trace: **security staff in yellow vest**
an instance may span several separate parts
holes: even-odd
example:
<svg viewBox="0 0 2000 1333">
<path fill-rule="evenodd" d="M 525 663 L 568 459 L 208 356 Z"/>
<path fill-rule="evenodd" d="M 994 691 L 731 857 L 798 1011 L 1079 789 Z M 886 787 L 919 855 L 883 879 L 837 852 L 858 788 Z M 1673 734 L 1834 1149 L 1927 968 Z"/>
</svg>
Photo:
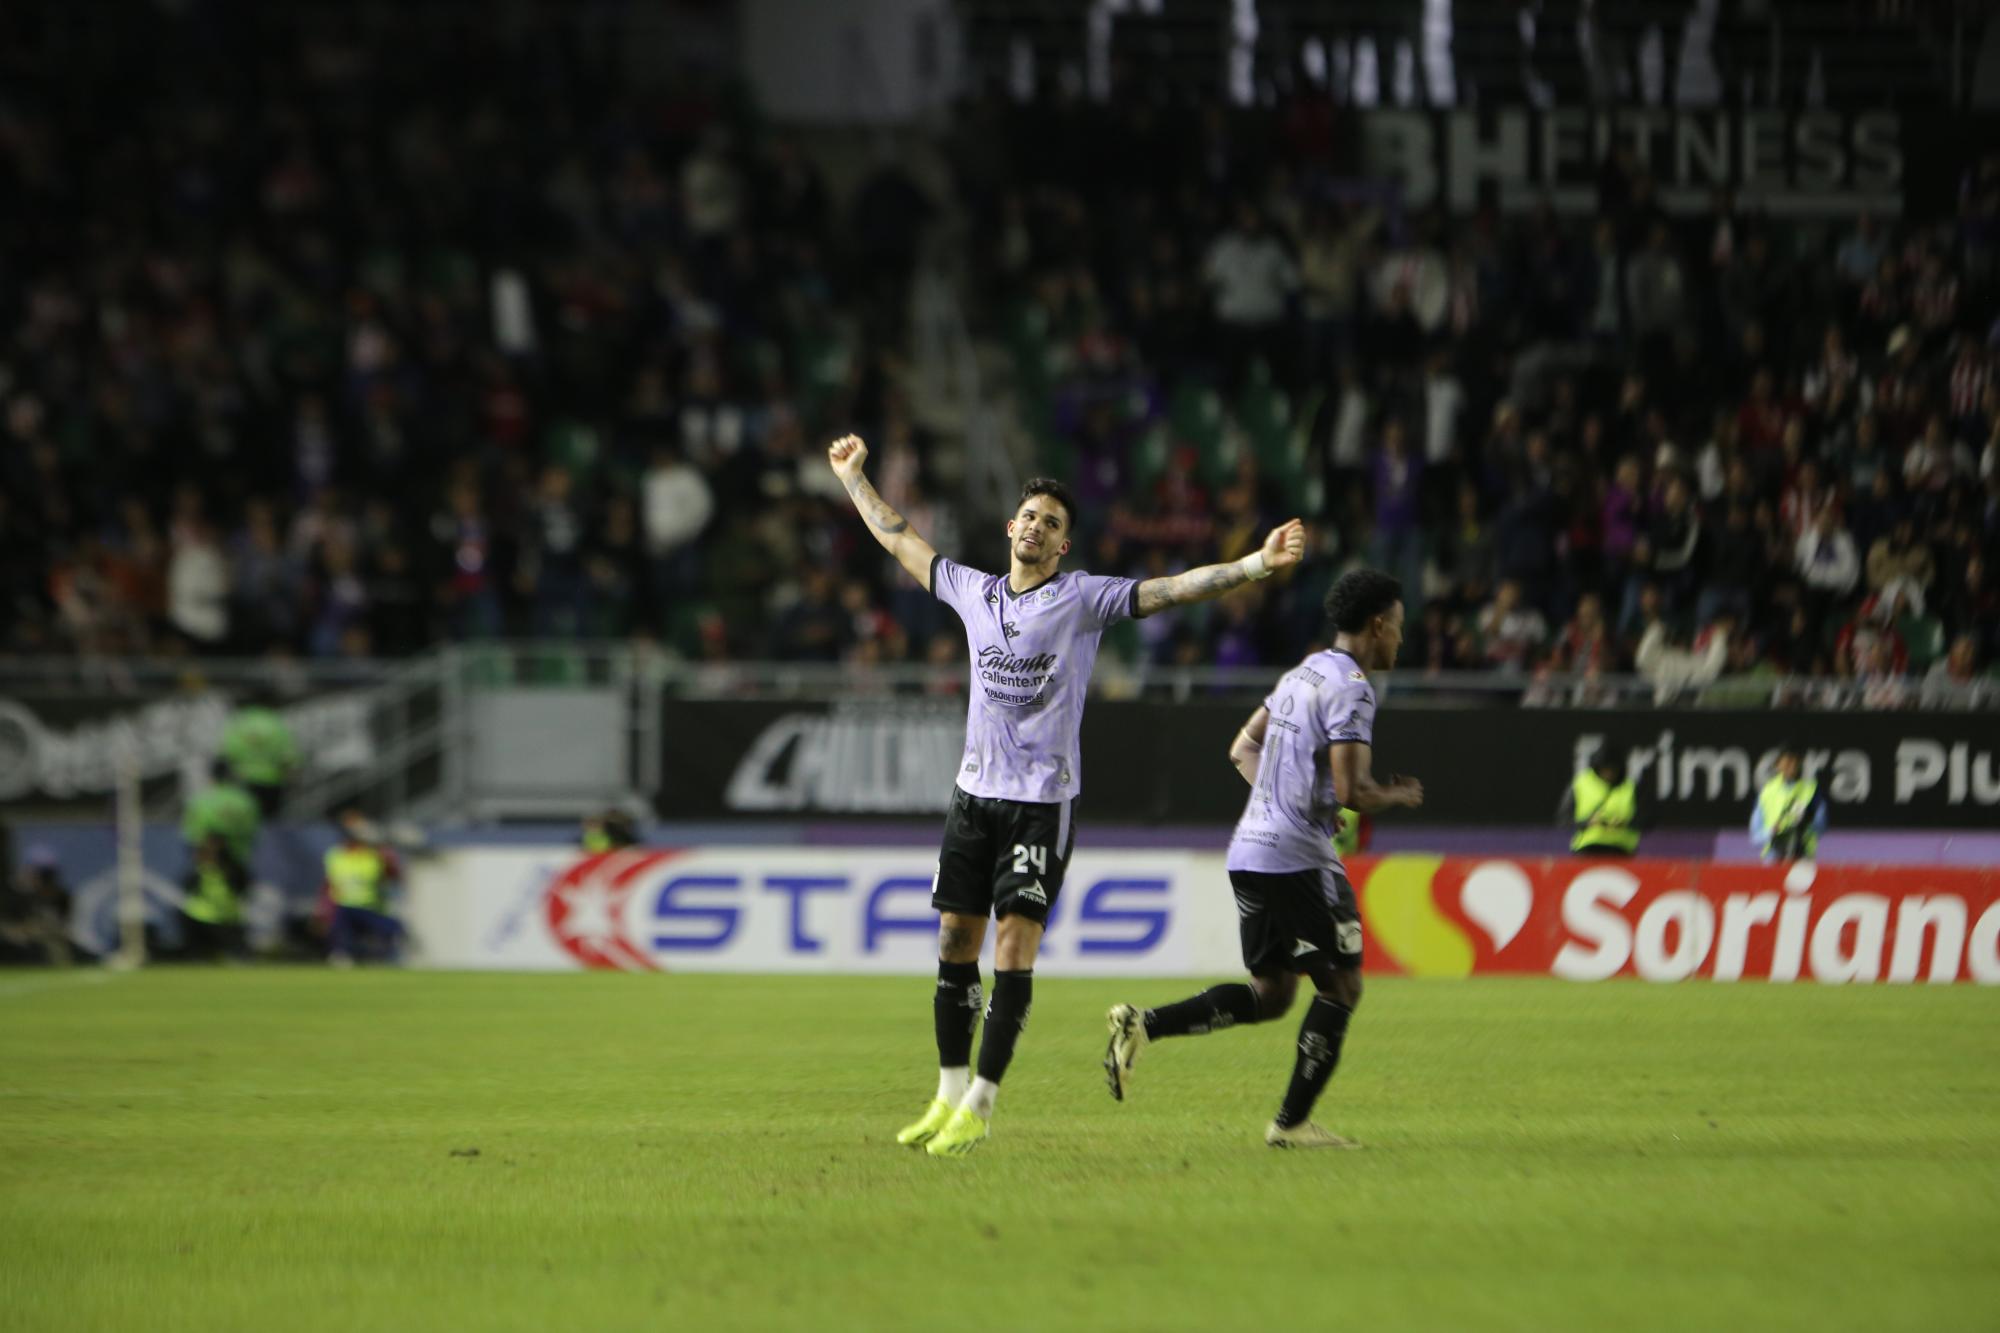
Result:
<svg viewBox="0 0 2000 1333">
<path fill-rule="evenodd" d="M 1372 822 L 1365 813 L 1343 808 L 1337 813 L 1336 828 L 1333 843 L 1336 855 L 1344 862 L 1349 858 L 1366 851 L 1372 840 Z"/>
<path fill-rule="evenodd" d="M 241 958 L 245 952 L 245 931 L 242 899 L 248 889 L 248 876 L 241 861 L 230 851 L 224 834 L 210 833 L 194 846 L 191 867 L 183 883 L 184 894 L 181 909 L 184 952 L 191 957 L 213 959 L 224 957 Z"/>
<path fill-rule="evenodd" d="M 631 816 L 615 808 L 584 820 L 579 845 L 585 854 L 596 855 L 633 846 L 639 840 Z"/>
<path fill-rule="evenodd" d="M 1750 820 L 1750 835 L 1765 863 L 1815 860 L 1820 835 L 1827 826 L 1827 805 L 1814 779 L 1803 776 L 1803 756 L 1798 746 L 1788 743 L 1780 746 L 1776 771 L 1760 792 Z"/>
<path fill-rule="evenodd" d="M 332 907 L 330 962 L 336 966 L 351 966 L 371 943 L 379 945 L 386 960 L 395 962 L 403 926 L 390 910 L 389 892 L 401 881 L 400 863 L 369 820 L 358 809 L 348 808 L 339 815 L 343 838 L 325 856 L 325 891 Z"/>
<path fill-rule="evenodd" d="M 1574 777 L 1558 808 L 1558 825 L 1572 832 L 1570 847 L 1573 855 L 1629 857 L 1636 854 L 1646 816 L 1634 781 L 1626 775 L 1624 763 L 1611 745 L 1600 745 Z"/>
</svg>

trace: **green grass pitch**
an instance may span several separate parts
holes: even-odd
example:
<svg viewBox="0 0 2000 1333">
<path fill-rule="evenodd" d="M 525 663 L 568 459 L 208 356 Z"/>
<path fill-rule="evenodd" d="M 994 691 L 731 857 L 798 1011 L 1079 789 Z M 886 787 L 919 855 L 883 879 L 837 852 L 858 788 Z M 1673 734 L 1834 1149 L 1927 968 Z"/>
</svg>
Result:
<svg viewBox="0 0 2000 1333">
<path fill-rule="evenodd" d="M 1189 992 L 1189 983 L 1044 981 L 990 1141 L 966 1161 L 934 1161 L 890 1142 L 932 1092 L 929 980 L 595 975 L 532 976 L 163 968 L 110 979 L 46 973 L 0 975 L 0 1329 L 65 1329 L 1183 1329 L 1992 1329 L 2000 1325 L 2000 989 L 1372 981 L 1321 1120 L 1368 1143 L 1363 1153 L 1280 1154 L 1260 1145 L 1290 1062 L 1292 1021 L 1162 1044 L 1148 1053 L 1132 1103 L 1115 1105 L 1101 1086 L 1102 1011 L 1115 999 L 1160 1003 Z"/>
</svg>

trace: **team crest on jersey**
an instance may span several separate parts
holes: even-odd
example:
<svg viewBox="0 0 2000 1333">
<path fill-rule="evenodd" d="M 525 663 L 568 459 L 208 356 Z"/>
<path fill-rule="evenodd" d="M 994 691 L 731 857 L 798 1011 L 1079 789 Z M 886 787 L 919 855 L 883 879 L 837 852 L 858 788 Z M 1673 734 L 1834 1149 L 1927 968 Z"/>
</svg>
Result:
<svg viewBox="0 0 2000 1333">
<path fill-rule="evenodd" d="M 1359 682 L 1364 682 L 1367 678 L 1363 671 L 1357 669 L 1350 672 L 1348 676 L 1348 681 Z"/>
<path fill-rule="evenodd" d="M 1001 626 L 1004 636 L 1010 640 L 1018 635 L 1019 631 L 1015 622 L 1009 621 L 1003 621 Z"/>
</svg>

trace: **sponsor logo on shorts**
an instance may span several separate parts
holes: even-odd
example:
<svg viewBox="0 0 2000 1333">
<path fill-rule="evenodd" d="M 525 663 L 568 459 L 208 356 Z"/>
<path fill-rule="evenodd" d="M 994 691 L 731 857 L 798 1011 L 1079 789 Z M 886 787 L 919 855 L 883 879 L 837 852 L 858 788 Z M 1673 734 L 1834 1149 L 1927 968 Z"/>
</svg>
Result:
<svg viewBox="0 0 2000 1333">
<path fill-rule="evenodd" d="M 1014 896 L 1020 901 L 1033 903 L 1046 907 L 1048 901 L 1042 882 L 1037 880 L 1030 885 L 1017 891 Z"/>
</svg>

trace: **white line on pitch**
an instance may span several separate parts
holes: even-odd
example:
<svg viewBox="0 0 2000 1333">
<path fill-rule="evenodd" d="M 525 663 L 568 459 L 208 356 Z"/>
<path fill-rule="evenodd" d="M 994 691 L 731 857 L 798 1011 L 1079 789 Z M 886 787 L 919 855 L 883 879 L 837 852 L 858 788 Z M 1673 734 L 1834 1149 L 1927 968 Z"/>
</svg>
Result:
<svg viewBox="0 0 2000 1333">
<path fill-rule="evenodd" d="M 94 969 L 50 976 L 30 978 L 8 983 L 0 984 L 0 999 L 11 998 L 70 986 L 103 984 L 109 982 L 118 974 L 110 971 Z"/>
</svg>

